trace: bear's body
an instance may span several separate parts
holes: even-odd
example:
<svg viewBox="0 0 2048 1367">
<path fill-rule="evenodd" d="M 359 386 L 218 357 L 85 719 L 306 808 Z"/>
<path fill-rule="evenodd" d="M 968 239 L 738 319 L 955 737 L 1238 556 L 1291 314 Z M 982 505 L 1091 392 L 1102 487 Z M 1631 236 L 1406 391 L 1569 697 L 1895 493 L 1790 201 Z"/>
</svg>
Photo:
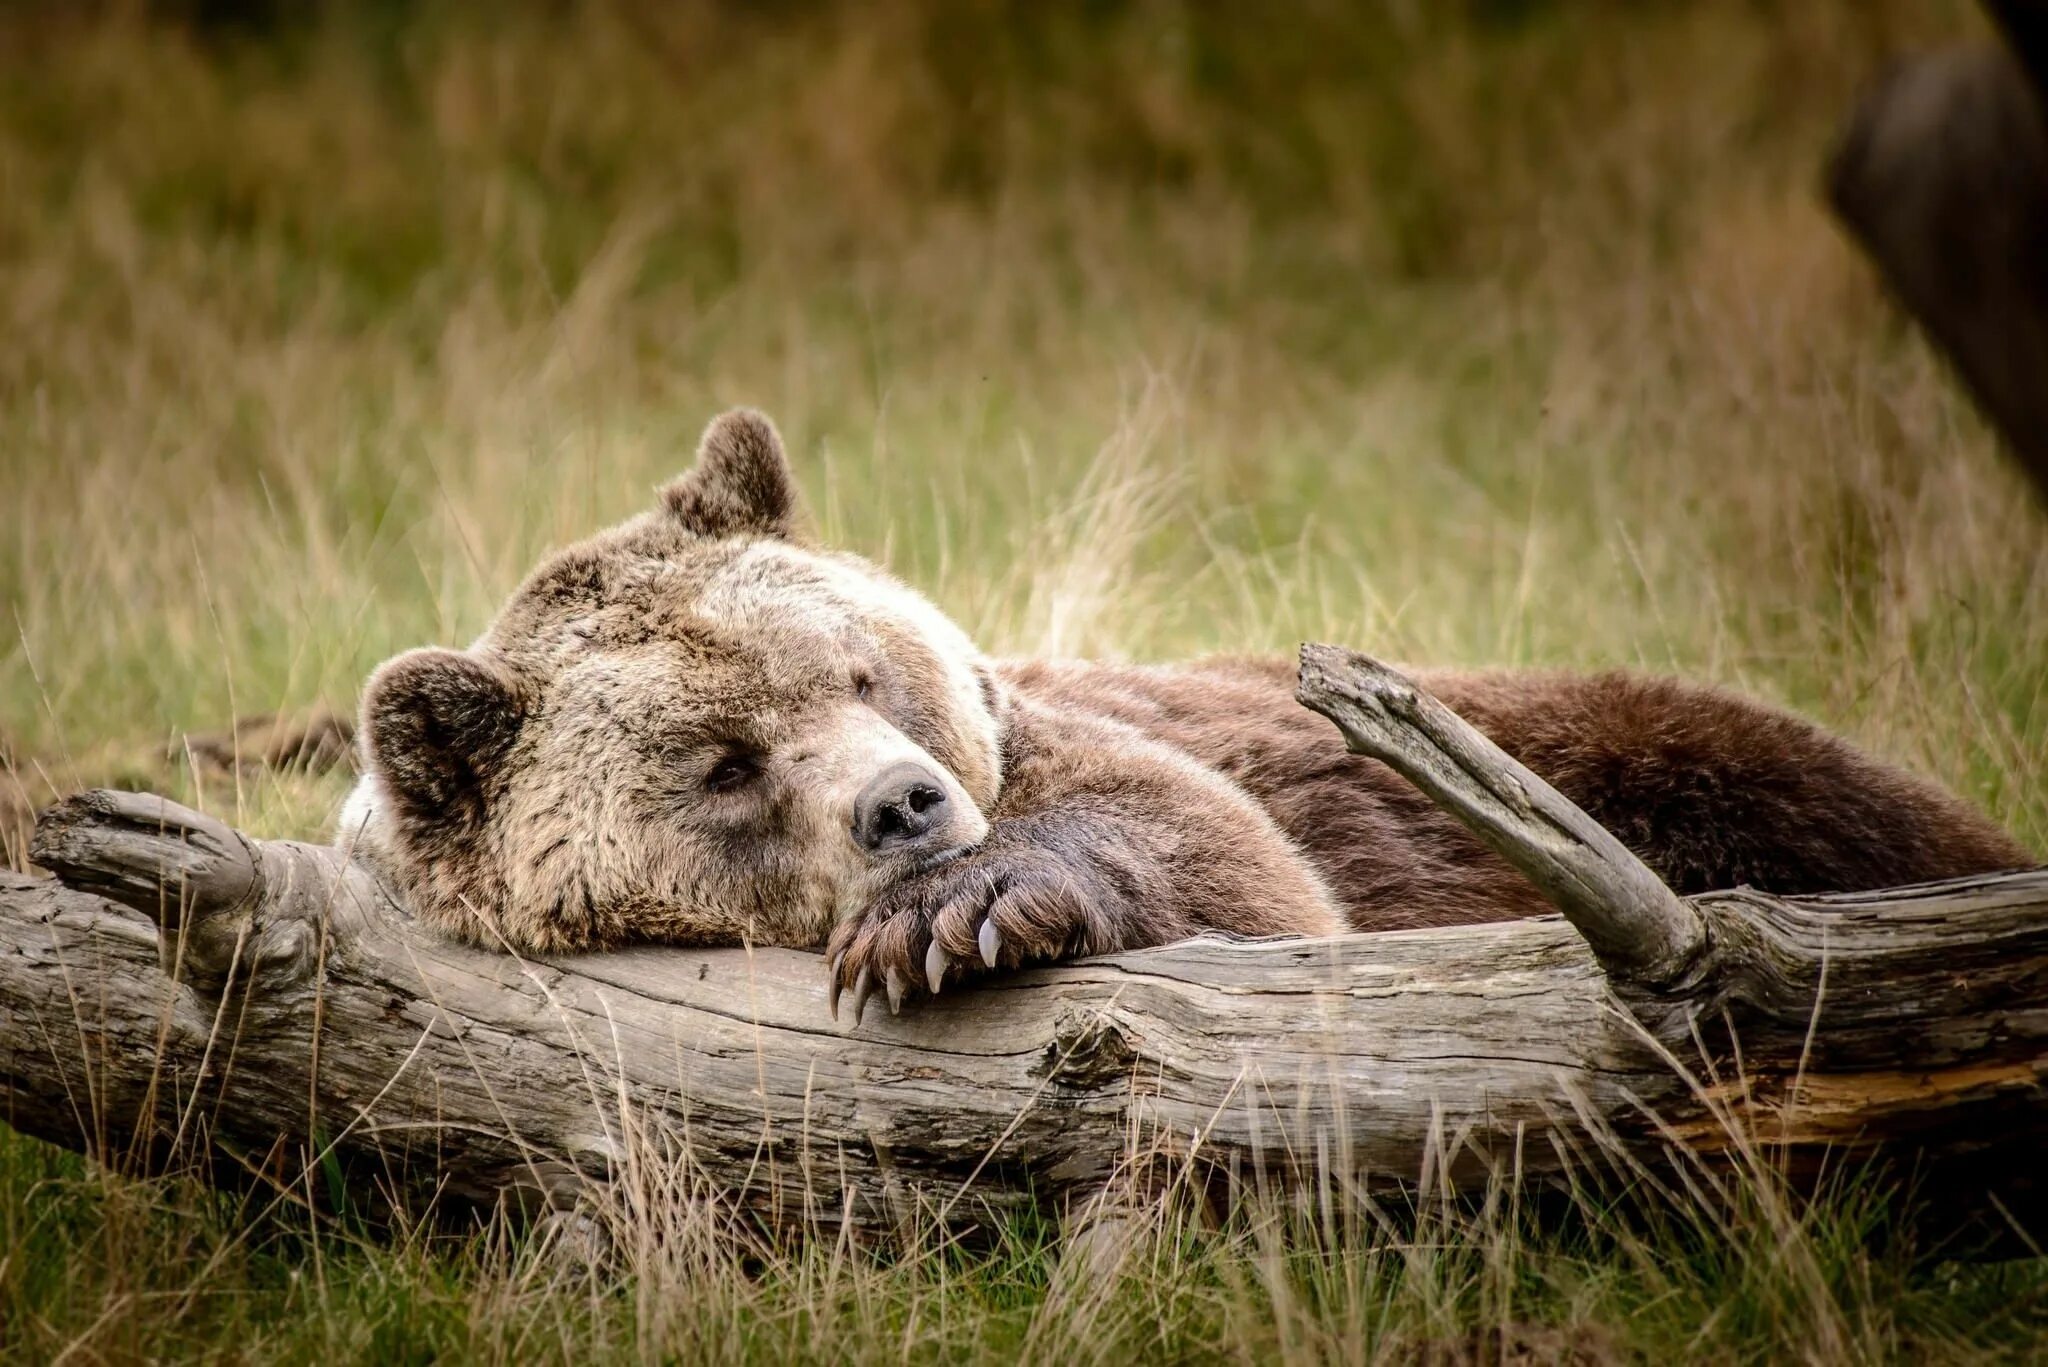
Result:
<svg viewBox="0 0 2048 1367">
<path fill-rule="evenodd" d="M 1623 840 L 1681 894 L 1747 884 L 1786 893 L 1887 886 L 2018 866 L 2025 856 L 2001 831 L 1955 799 L 1917 778 L 1869 758 L 1803 720 L 1717 689 L 1642 674 L 1408 669 L 1410 676 Z M 1376 761 L 1347 753 L 1328 722 L 1294 700 L 1295 665 L 1279 660 L 1216 658 L 1175 666 L 1147 668 L 1072 662 L 1014 662 L 998 667 L 1013 689 L 1045 706 L 1115 719 L 1225 775 L 1251 795 L 1319 871 L 1353 929 L 1383 930 L 1514 918 L 1551 910 L 1528 883 L 1410 783 Z"/>
<path fill-rule="evenodd" d="M 713 423 L 695 469 L 665 492 L 661 508 L 550 558 L 469 651 L 414 651 L 383 666 L 365 691 L 365 774 L 337 834 L 380 868 L 424 920 L 466 937 L 544 951 L 648 940 L 828 945 L 833 983 L 901 998 L 981 970 L 1170 941 L 1203 930 L 1310 934 L 1508 919 L 1548 909 L 1525 881 L 1389 769 L 1347 753 L 1334 727 L 1293 701 L 1293 670 L 1281 662 L 1221 659 L 1168 668 L 988 659 L 926 600 L 861 560 L 807 548 L 793 537 L 794 488 L 772 426 L 744 411 Z M 1418 681 L 1624 840 L 1681 893 L 1746 883 L 1785 892 L 1881 886 L 2023 865 L 2023 851 L 1961 802 L 1800 720 L 1713 689 L 1635 675 L 1422 672 Z"/>
</svg>

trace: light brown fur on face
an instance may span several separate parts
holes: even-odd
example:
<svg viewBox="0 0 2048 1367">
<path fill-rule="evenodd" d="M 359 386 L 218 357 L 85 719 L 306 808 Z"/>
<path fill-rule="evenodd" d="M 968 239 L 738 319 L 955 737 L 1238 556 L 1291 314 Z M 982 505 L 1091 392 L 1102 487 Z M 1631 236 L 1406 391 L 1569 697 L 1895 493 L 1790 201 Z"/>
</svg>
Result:
<svg viewBox="0 0 2048 1367">
<path fill-rule="evenodd" d="M 417 650 L 385 664 L 366 688 L 361 731 L 368 769 L 340 829 L 432 924 L 473 939 L 547 951 L 639 941 L 827 945 L 834 989 L 886 990 L 893 1005 L 986 971 L 1170 941 L 1201 931 L 1314 934 L 1509 919 L 1549 909 L 1526 882 L 1390 770 L 1347 752 L 1332 726 L 1293 703 L 1293 671 L 1281 662 L 1219 659 L 1160 669 L 987 659 L 926 600 L 861 560 L 808 548 L 796 538 L 794 484 L 772 425 L 739 411 L 711 424 L 693 470 L 665 491 L 657 509 L 544 562 L 468 651 Z M 2024 865 L 2024 851 L 1961 802 L 1800 720 L 1716 690 L 1644 676 L 1419 672 L 1423 684 L 1621 837 L 1682 893 L 1744 883 L 1784 892 L 1872 887 Z"/>
<path fill-rule="evenodd" d="M 1000 784 L 997 729 L 972 645 L 921 598 L 860 561 L 810 550 L 791 540 L 787 469 L 772 426 L 743 412 L 712 425 L 695 469 L 665 492 L 656 511 L 553 556 L 528 578 L 484 635 L 466 651 L 413 651 L 382 666 L 365 689 L 362 733 L 368 771 L 337 833 L 385 872 L 423 919 L 463 937 L 545 951 L 647 940 L 809 944 L 934 851 L 979 843 Z M 873 776 L 905 764 L 927 775 L 945 801 L 928 849 L 864 851 L 847 836 L 856 799 Z"/>
</svg>

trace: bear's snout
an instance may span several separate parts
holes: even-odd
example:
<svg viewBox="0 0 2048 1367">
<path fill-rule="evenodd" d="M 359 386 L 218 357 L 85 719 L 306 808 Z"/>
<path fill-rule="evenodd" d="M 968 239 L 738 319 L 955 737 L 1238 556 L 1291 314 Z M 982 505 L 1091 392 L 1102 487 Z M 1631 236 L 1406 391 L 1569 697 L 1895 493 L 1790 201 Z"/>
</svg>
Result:
<svg viewBox="0 0 2048 1367">
<path fill-rule="evenodd" d="M 893 764 L 865 786 L 854 801 L 851 835 L 858 845 L 872 854 L 913 849 L 950 823 L 944 784 L 925 766 L 909 760 Z"/>
</svg>

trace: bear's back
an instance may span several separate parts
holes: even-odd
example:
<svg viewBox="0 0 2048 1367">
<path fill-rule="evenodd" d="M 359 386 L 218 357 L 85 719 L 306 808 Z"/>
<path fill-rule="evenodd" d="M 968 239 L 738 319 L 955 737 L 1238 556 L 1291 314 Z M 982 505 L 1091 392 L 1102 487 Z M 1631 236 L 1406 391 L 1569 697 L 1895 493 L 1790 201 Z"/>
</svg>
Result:
<svg viewBox="0 0 2048 1367">
<path fill-rule="evenodd" d="M 1925 781 L 1872 758 L 1800 718 L 1710 687 L 1631 673 L 1422 670 L 1416 680 L 1617 835 L 1682 894 L 1745 884 L 1791 893 L 1887 886 L 2025 865 L 2026 854 L 1982 815 Z M 998 667 L 1009 686 L 1038 703 L 1112 718 L 1217 770 L 1247 790 L 1315 864 L 1357 929 L 1389 929 L 1507 919 L 1550 910 L 1532 887 L 1458 823 L 1382 763 L 1348 753 L 1333 725 L 1294 700 L 1294 668 L 1279 659 L 1216 657 L 1171 667 L 1015 660 Z"/>
</svg>

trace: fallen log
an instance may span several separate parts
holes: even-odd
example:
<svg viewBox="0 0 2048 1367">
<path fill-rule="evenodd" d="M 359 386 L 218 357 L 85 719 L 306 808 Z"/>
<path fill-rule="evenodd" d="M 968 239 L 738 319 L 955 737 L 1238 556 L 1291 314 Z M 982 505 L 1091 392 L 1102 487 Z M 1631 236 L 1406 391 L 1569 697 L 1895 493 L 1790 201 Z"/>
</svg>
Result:
<svg viewBox="0 0 2048 1367">
<path fill-rule="evenodd" d="M 1680 900 L 1608 833 L 1411 682 L 1363 656 L 1305 646 L 1299 696 L 1470 824 L 1559 904 L 1561 918 L 1315 940 L 1198 941 L 1015 974 L 843 1032 L 829 1024 L 821 959 L 798 950 L 651 948 L 533 960 L 451 944 L 420 929 L 366 869 L 329 846 L 257 839 L 154 795 L 87 792 L 41 815 L 34 856 L 57 880 L 0 873 L 0 1116 L 19 1129 L 114 1161 L 168 1153 L 228 1155 L 243 1171 L 395 1199 L 575 1205 L 645 1160 L 684 1164 L 705 1193 L 788 1220 L 876 1229 L 1092 1199 L 1137 1150 L 1243 1179 L 1336 1176 L 1367 1191 L 1567 1182 L 1608 1161 L 1652 1183 L 1763 1162 L 1796 1174 L 1871 1156 L 1906 1160 L 1948 1217 L 2030 1220 L 2048 1101 L 2048 869 L 1855 895 L 1779 899 L 1743 889 Z"/>
</svg>

